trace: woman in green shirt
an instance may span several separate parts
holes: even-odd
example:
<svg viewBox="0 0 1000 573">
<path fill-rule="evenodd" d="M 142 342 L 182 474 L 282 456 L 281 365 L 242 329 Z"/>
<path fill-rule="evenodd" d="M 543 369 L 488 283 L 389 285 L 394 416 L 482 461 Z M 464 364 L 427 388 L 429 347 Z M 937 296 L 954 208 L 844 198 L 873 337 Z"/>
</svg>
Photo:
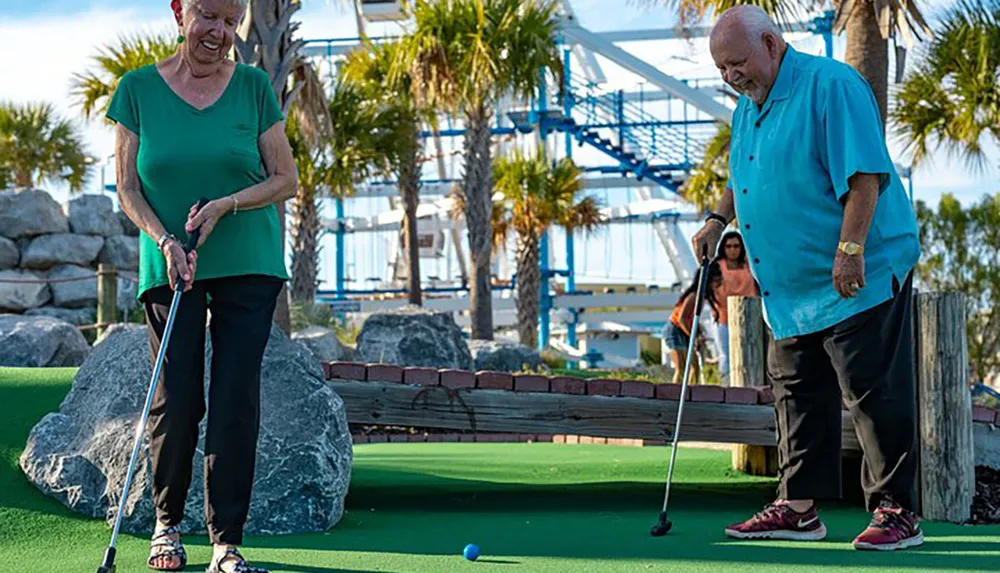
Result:
<svg viewBox="0 0 1000 573">
<path fill-rule="evenodd" d="M 146 311 L 152 356 L 158 353 L 173 291 L 180 276 L 185 285 L 150 416 L 153 493 L 157 519 L 148 566 L 160 570 L 180 570 L 187 564 L 179 528 L 191 479 L 192 459 L 199 439 L 198 425 L 206 411 L 203 392 L 206 313 L 211 312 L 212 364 L 205 452 L 206 521 L 214 552 L 208 572 L 256 573 L 265 570 L 250 567 L 238 552 L 251 497 L 259 422 L 260 370 L 278 294 L 287 278 L 276 206 L 296 194 L 296 171 L 280 108 L 266 72 L 227 59 L 248 0 L 173 0 L 171 5 L 179 30 L 177 52 L 164 60 L 124 75 L 114 95 L 107 116 L 116 123 L 117 187 L 123 211 L 141 228 L 138 296 Z M 199 226 L 202 233 L 196 250 L 186 255 L 181 243 Z M 194 205 L 202 196 L 210 200 L 199 212 Z"/>
</svg>

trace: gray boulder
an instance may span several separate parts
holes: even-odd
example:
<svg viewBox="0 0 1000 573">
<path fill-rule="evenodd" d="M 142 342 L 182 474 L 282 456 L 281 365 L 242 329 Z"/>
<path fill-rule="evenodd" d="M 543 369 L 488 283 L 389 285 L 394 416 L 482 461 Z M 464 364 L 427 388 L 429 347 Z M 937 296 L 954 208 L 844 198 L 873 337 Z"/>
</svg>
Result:
<svg viewBox="0 0 1000 573">
<path fill-rule="evenodd" d="M 52 294 L 48 285 L 45 281 L 45 277 L 30 271 L 10 270 L 0 271 L 0 311 L 8 311 L 21 312 L 44 305 L 51 300 Z M 6 281 L 34 281 L 32 282 L 4 282 Z"/>
<path fill-rule="evenodd" d="M 136 224 L 130 219 L 124 211 L 118 211 L 117 214 L 118 218 L 123 230 L 124 235 L 132 237 L 139 237 L 140 231 Z"/>
<path fill-rule="evenodd" d="M 59 265 L 51 270 L 48 275 L 55 305 L 66 308 L 74 308 L 95 307 L 97 300 L 97 276 L 95 270 L 73 265 Z"/>
<path fill-rule="evenodd" d="M 324 531 L 338 523 L 343 514 L 353 458 L 352 443 L 343 402 L 325 383 L 320 364 L 302 345 L 291 341 L 274 325 L 263 361 L 261 388 L 261 419 L 253 494 L 246 534 L 281 534 Z M 19 463 L 25 476 L 41 490 L 82 515 L 113 521 L 133 444 L 134 429 L 148 388 L 152 360 L 144 327 L 129 325 L 112 329 L 95 346 L 73 381 L 73 386 L 57 412 L 46 415 L 32 430 Z M 151 469 L 147 447 L 142 448 L 126 507 L 123 531 L 149 536 L 156 517 L 151 499 Z M 203 468 L 205 422 L 203 418 L 182 527 L 186 533 L 204 533 Z M 210 336 L 208 332 L 205 390 L 209 387 Z"/>
<path fill-rule="evenodd" d="M 350 350 L 341 343 L 333 330 L 315 326 L 311 326 L 302 330 L 292 333 L 292 339 L 303 344 L 321 361 L 337 361 L 350 360 Z"/>
<path fill-rule="evenodd" d="M 0 315 L 0 366 L 25 367 L 70 367 L 82 364 L 90 348 L 85 338 L 75 327 L 67 322 L 51 317 L 44 316 Z"/>
<path fill-rule="evenodd" d="M 124 230 L 119 219 L 113 211 L 113 202 L 109 196 L 88 194 L 75 197 L 69 201 L 67 207 L 70 228 L 73 233 L 110 237 L 123 234 Z"/>
<path fill-rule="evenodd" d="M 468 344 L 471 353 L 474 358 L 476 370 L 487 370 L 509 372 L 516 372 L 524 370 L 535 370 L 544 364 L 538 352 L 519 344 L 495 341 L 477 340 L 470 340 Z"/>
<path fill-rule="evenodd" d="M 65 233 L 69 232 L 69 222 L 60 205 L 47 193 L 41 190 L 26 189 L 24 190 L 10 190 L 0 192 L 0 235 L 10 238 L 30 237 L 44 234 Z"/>
<path fill-rule="evenodd" d="M 409 306 L 401 309 L 372 314 L 367 318 L 357 339 L 356 361 L 420 367 L 468 369 L 473 368 L 473 360 L 466 342 L 451 313 L 435 311 L 414 306 Z"/>
<path fill-rule="evenodd" d="M 69 309 L 52 306 L 45 306 L 24 311 L 24 315 L 29 316 L 47 316 L 78 326 L 92 324 L 96 317 L 94 309 L 87 308 L 77 309 Z"/>
<path fill-rule="evenodd" d="M 17 267 L 20 259 L 20 251 L 15 242 L 0 235 L 0 269 L 5 269 Z"/>
<path fill-rule="evenodd" d="M 97 257 L 98 262 L 113 265 L 118 269 L 137 271 L 139 262 L 139 246 L 137 237 L 130 237 L 123 235 L 118 235 L 107 238 L 104 242 L 103 247 Z"/>
<path fill-rule="evenodd" d="M 45 269 L 61 264 L 89 265 L 96 260 L 104 244 L 103 237 L 66 233 L 37 236 L 28 244 L 22 255 L 20 264 L 22 268 Z"/>
</svg>

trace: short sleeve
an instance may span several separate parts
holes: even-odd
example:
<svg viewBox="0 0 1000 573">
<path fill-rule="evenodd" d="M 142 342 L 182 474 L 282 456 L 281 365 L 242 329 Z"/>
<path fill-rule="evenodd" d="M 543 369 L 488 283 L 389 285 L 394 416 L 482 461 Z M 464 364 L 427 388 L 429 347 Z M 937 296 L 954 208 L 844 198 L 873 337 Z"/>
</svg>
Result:
<svg viewBox="0 0 1000 573">
<path fill-rule="evenodd" d="M 842 200 L 849 190 L 849 178 L 860 172 L 880 175 L 879 193 L 887 189 L 891 181 L 890 174 L 894 168 L 886 144 L 876 100 L 870 86 L 859 73 L 851 69 L 847 75 L 835 75 L 827 85 L 825 103 L 821 108 L 824 135 L 820 147 L 821 156 L 829 174 L 837 199 Z"/>
<path fill-rule="evenodd" d="M 135 76 L 134 72 L 127 72 L 120 80 L 111 98 L 106 115 L 108 119 L 122 125 L 136 134 L 140 134 L 139 110 L 134 85 Z"/>
<path fill-rule="evenodd" d="M 258 135 L 262 135 L 276 123 L 284 119 L 279 102 L 266 72 L 255 67 L 255 71 L 258 75 L 259 80 L 257 83 L 259 107 L 259 118 Z"/>
</svg>

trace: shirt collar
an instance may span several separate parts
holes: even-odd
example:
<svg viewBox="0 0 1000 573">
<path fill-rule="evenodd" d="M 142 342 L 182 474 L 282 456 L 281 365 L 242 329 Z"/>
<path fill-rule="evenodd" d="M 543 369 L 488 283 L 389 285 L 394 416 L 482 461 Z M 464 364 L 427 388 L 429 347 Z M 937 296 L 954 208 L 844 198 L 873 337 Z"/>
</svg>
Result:
<svg viewBox="0 0 1000 573">
<path fill-rule="evenodd" d="M 790 44 L 789 44 L 779 66 L 779 71 L 770 91 L 767 99 L 761 109 L 766 109 L 771 102 L 787 99 L 790 93 L 795 75 L 798 54 Z"/>
</svg>

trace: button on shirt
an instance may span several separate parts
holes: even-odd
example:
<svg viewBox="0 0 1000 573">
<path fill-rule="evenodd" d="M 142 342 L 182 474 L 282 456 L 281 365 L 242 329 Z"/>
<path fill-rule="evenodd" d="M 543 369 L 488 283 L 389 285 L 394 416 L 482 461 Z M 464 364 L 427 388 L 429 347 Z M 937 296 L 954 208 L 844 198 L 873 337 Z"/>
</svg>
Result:
<svg viewBox="0 0 1000 573">
<path fill-rule="evenodd" d="M 733 191 L 735 207 L 753 273 L 760 286 L 765 317 L 776 339 L 818 332 L 893 297 L 893 276 L 901 283 L 920 257 L 920 250 L 916 217 L 887 151 L 876 101 L 867 81 L 854 69 L 834 59 L 798 53 L 789 45 L 766 102 L 761 107 L 742 95 L 733 116 L 728 185 Z M 850 176 L 860 172 L 880 175 L 879 197 L 865 244 L 865 287 L 858 290 L 855 298 L 842 298 L 833 285 L 833 265 L 839 243 Z"/>
</svg>

